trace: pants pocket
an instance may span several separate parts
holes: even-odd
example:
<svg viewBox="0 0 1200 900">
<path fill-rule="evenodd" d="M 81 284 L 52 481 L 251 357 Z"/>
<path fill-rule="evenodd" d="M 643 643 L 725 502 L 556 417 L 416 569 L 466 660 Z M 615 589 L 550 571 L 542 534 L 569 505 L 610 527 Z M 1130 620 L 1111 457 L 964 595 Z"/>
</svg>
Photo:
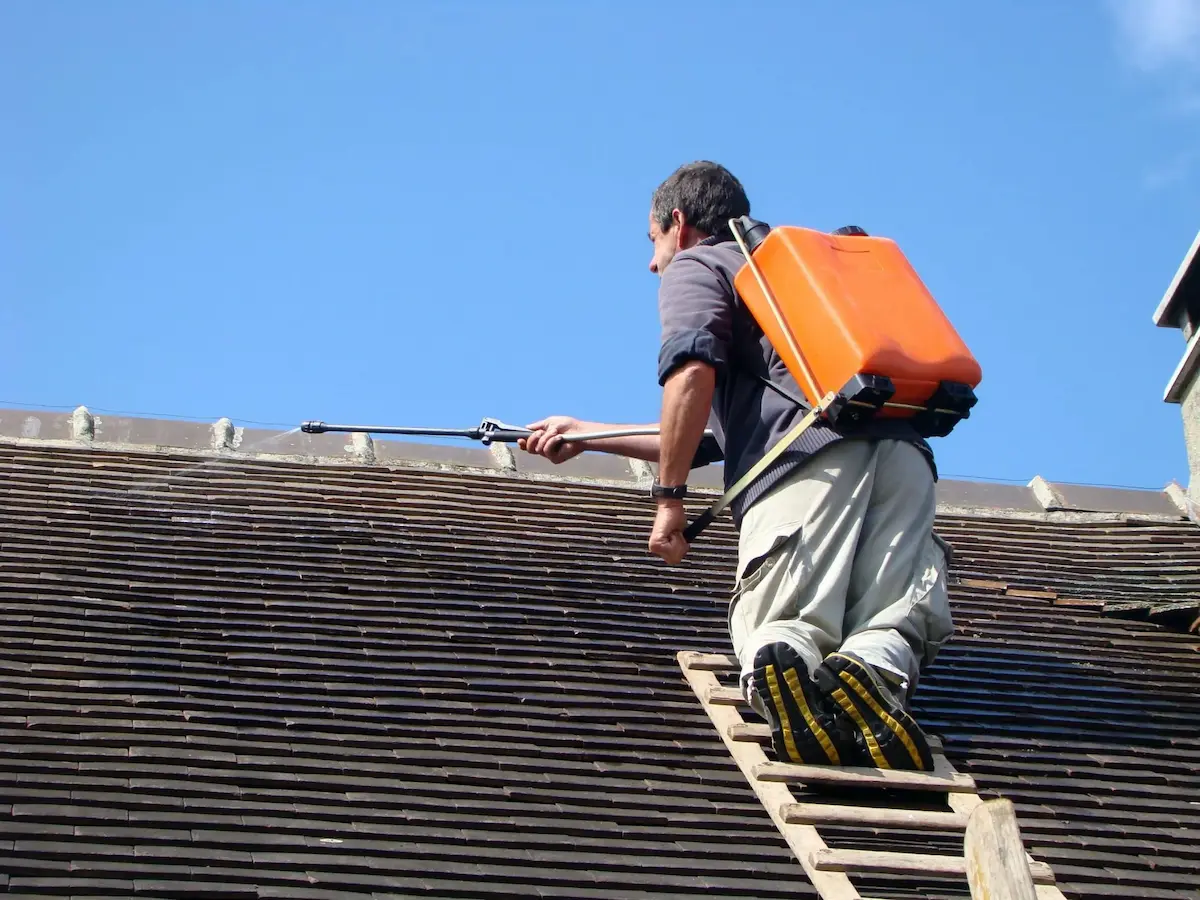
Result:
<svg viewBox="0 0 1200 900">
<path fill-rule="evenodd" d="M 755 617 L 762 613 L 759 608 L 765 599 L 761 597 L 750 597 L 763 583 L 767 578 L 787 557 L 788 548 L 801 539 L 800 532 L 788 538 L 780 540 L 766 553 L 749 562 L 746 567 L 746 573 L 734 587 L 727 612 L 727 624 L 736 647 L 738 643 L 738 636 L 747 631 L 749 627 L 737 624 L 737 618 L 747 611 L 738 604 L 745 599 L 752 606 L 751 615 Z"/>
<path fill-rule="evenodd" d="M 755 589 L 769 573 L 779 558 L 779 546 L 769 553 L 751 562 L 747 567 L 747 572 L 735 586 L 730 600 L 728 614 L 729 624 L 732 630 L 734 611 L 741 599 Z"/>
<path fill-rule="evenodd" d="M 739 580 L 735 585 L 733 592 L 735 596 L 752 591 L 766 576 L 774 566 L 778 564 L 788 548 L 802 539 L 802 529 L 798 529 L 795 533 L 789 536 L 777 537 L 769 550 L 747 563 Z"/>
</svg>

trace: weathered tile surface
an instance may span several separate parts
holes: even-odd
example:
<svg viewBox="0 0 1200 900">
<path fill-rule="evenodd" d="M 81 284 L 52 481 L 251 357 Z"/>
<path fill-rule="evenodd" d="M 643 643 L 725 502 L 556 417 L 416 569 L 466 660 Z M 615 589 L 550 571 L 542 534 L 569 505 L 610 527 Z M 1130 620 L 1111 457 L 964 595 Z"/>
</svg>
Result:
<svg viewBox="0 0 1200 900">
<path fill-rule="evenodd" d="M 650 506 L 632 491 L 474 475 L 243 462 L 202 465 L 161 456 L 7 446 L 0 456 L 0 889 L 23 896 L 253 897 L 797 897 L 813 893 L 683 681 L 673 655 L 681 649 L 727 652 L 724 618 L 734 538 L 726 523 L 709 530 L 684 567 L 667 569 L 643 551 Z M 963 517 L 939 523 L 958 553 L 954 606 L 959 633 L 920 688 L 917 711 L 959 768 L 1017 803 L 1028 848 L 1055 868 L 1067 897 L 1200 897 L 1200 640 L 1179 630 L 1100 614 L 1101 604 L 1186 605 L 1200 597 L 1200 530 L 1189 524 L 1058 524 Z M 831 845 L 918 849 L 887 832 L 830 828 Z M 919 895 L 883 878 L 870 887 L 876 897 L 963 897 L 962 884 L 934 881 Z M 954 837 L 932 834 L 922 846 L 953 849 Z"/>
</svg>

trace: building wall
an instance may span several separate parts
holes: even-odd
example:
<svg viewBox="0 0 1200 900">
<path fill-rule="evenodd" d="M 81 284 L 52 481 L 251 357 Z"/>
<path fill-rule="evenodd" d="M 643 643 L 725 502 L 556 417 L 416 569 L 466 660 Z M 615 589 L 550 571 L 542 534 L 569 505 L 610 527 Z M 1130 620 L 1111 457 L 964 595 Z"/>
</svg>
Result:
<svg viewBox="0 0 1200 900">
<path fill-rule="evenodd" d="M 1193 378 L 1181 404 L 1185 442 L 1187 447 L 1190 472 L 1189 496 L 1194 506 L 1192 512 L 1194 517 L 1200 518 L 1200 376 Z"/>
</svg>

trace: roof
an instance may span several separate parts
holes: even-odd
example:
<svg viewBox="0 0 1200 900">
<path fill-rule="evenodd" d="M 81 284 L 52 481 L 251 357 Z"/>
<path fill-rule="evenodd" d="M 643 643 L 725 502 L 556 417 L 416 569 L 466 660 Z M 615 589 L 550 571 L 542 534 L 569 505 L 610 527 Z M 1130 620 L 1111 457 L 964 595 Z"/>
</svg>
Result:
<svg viewBox="0 0 1200 900">
<path fill-rule="evenodd" d="M 290 438 L 259 447 L 283 454 L 106 444 L 104 435 L 162 436 L 162 424 L 93 422 L 92 441 L 73 439 L 70 418 L 43 417 L 40 435 L 0 442 L 4 518 L 0 518 L 0 669 L 0 885 L 28 895 L 183 897 L 812 897 L 801 870 L 733 763 L 675 662 L 677 651 L 729 652 L 724 621 L 736 539 L 726 519 L 709 529 L 682 567 L 665 567 L 644 552 L 648 508 L 638 481 L 620 459 L 592 457 L 561 479 L 480 449 L 352 444 L 331 436 L 306 451 Z M 1200 888 L 1200 640 L 1161 608 L 1200 599 L 1200 529 L 1177 513 L 1150 511 L 1045 510 L 1032 487 L 1009 512 L 971 502 L 994 495 L 994 485 L 964 485 L 943 495 L 937 526 L 958 553 L 951 594 L 957 633 L 919 689 L 915 711 L 957 768 L 1016 803 L 1027 850 L 1052 866 L 1067 897 L 1194 897 Z M 841 846 L 905 848 L 879 829 L 821 829 Z M 965 896 L 965 885 L 931 883 L 929 896 Z M 1125 601 L 1140 603 L 1135 621 L 1103 612 Z M 894 883 L 880 876 L 873 895 L 898 897 Z"/>
</svg>

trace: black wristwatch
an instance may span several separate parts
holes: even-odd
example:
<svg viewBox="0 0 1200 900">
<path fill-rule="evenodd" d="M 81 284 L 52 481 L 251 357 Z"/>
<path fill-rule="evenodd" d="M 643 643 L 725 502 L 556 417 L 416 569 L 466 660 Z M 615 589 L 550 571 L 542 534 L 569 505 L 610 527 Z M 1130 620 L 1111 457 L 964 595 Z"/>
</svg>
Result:
<svg viewBox="0 0 1200 900">
<path fill-rule="evenodd" d="M 659 498 L 682 499 L 687 495 L 687 484 L 671 487 L 666 487 L 656 482 L 651 486 L 651 498 Z"/>
</svg>

